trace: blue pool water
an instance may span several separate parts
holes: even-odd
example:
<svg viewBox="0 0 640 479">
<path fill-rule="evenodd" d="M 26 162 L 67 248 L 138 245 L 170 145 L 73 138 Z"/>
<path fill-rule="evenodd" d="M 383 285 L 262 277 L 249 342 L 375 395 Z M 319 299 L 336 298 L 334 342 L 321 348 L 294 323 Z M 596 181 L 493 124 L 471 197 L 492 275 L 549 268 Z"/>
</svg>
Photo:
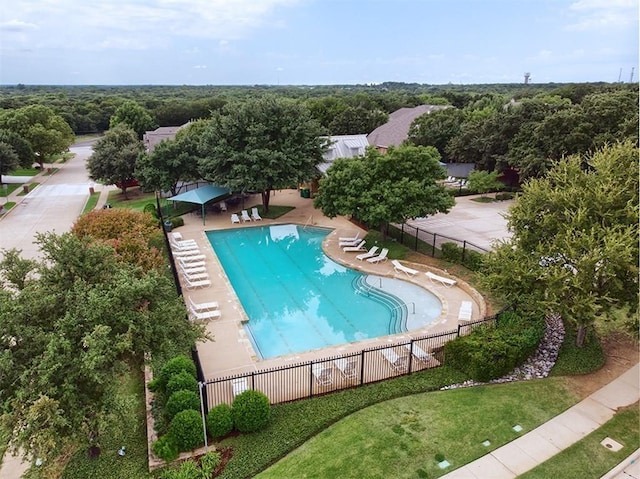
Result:
<svg viewBox="0 0 640 479">
<path fill-rule="evenodd" d="M 372 294 L 371 288 L 365 281 L 366 275 L 337 264 L 324 254 L 321 247 L 323 239 L 331 230 L 293 225 L 268 226 L 206 232 L 208 237 L 249 319 L 244 325 L 262 359 L 406 331 L 407 306 L 392 294 L 380 292 Z"/>
</svg>

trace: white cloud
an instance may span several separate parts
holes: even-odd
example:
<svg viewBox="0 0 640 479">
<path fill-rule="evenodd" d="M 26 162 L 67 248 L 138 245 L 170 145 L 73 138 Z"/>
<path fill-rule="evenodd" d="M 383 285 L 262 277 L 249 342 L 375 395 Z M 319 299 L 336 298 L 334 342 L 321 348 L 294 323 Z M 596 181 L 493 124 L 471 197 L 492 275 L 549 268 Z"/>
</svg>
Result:
<svg viewBox="0 0 640 479">
<path fill-rule="evenodd" d="M 22 21 L 20 20 L 14 19 L 6 22 L 0 23 L 0 30 L 4 31 L 17 32 L 22 32 L 26 30 L 31 30 L 39 28 L 36 24 Z"/>
<path fill-rule="evenodd" d="M 570 31 L 591 31 L 614 30 L 631 26 L 637 24 L 638 14 L 638 5 L 637 0 L 580 0 L 571 4 L 569 8 L 572 19 L 571 23 L 564 28 Z"/>
</svg>

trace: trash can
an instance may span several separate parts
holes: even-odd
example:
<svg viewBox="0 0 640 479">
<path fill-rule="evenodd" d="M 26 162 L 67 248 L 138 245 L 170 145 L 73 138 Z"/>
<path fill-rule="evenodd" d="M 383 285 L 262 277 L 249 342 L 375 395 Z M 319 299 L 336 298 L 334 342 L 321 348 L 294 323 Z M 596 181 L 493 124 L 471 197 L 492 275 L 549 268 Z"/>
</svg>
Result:
<svg viewBox="0 0 640 479">
<path fill-rule="evenodd" d="M 166 220 L 164 223 L 164 230 L 167 232 L 171 232 L 173 226 L 171 221 L 170 220 Z"/>
<path fill-rule="evenodd" d="M 308 188 L 303 188 L 301 191 L 301 196 L 304 198 L 310 198 L 310 189 Z"/>
</svg>

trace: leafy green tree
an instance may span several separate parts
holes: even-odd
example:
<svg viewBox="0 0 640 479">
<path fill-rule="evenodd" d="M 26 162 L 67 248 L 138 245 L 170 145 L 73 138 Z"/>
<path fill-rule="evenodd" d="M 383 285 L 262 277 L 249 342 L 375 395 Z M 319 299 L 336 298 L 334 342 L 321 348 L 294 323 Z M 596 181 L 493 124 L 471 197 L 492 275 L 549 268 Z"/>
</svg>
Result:
<svg viewBox="0 0 640 479">
<path fill-rule="evenodd" d="M 19 158 L 17 154 L 11 145 L 0 140 L 0 185 L 2 185 L 2 175 L 6 175 L 10 171 L 16 168 L 19 164 Z"/>
<path fill-rule="evenodd" d="M 487 192 L 499 190 L 502 184 L 498 179 L 498 172 L 491 172 L 474 170 L 469 174 L 468 183 L 468 189 L 480 193 L 483 197 Z"/>
<path fill-rule="evenodd" d="M 157 128 L 157 123 L 148 111 L 142 106 L 136 102 L 129 100 L 121 104 L 115 111 L 110 120 L 109 125 L 110 129 L 122 124 L 126 127 L 136 132 L 138 139 L 142 139 L 145 132 Z"/>
<path fill-rule="evenodd" d="M 4 129 L 0 129 L 0 142 L 8 144 L 14 151 L 18 157 L 18 165 L 24 168 L 30 168 L 36 158 L 29 142 L 15 132 Z"/>
<path fill-rule="evenodd" d="M 88 239 L 80 239 L 69 233 L 59 236 L 50 233 L 37 236 L 44 258 L 37 264 L 35 277 L 19 288 L 0 288 L 0 340 L 2 344 L 0 359 L 0 403 L 5 411 L 11 411 L 2 418 L 12 432 L 12 447 L 23 448 L 28 454 L 45 459 L 53 457 L 68 440 L 84 440 L 94 447 L 99 447 L 100 419 L 109 413 L 108 406 L 113 396 L 112 390 L 120 372 L 129 367 L 139 367 L 146 354 L 163 357 L 192 346 L 202 334 L 202 329 L 186 321 L 184 305 L 177 295 L 171 279 L 152 270 L 141 275 L 139 269 L 114 259 L 112 248 Z"/>
<path fill-rule="evenodd" d="M 447 212 L 454 204 L 454 199 L 436 180 L 446 178 L 446 172 L 439 164 L 440 156 L 434 147 L 403 146 L 396 148 L 390 148 L 385 155 L 370 147 L 363 157 L 336 160 L 327 171 L 327 176 L 320 180 L 319 192 L 314 201 L 314 205 L 322 210 L 325 216 L 350 215 L 374 227 L 380 227 L 384 236 L 387 232 L 388 223 L 402 223 L 411 218 L 428 216 L 440 212 Z"/>
<path fill-rule="evenodd" d="M 127 182 L 134 177 L 137 158 L 144 152 L 144 147 L 134 131 L 123 126 L 120 126 L 109 130 L 106 134 L 95 143 L 92 154 L 87 161 L 87 167 L 92 178 L 105 184 L 117 184 L 126 198 Z"/>
<path fill-rule="evenodd" d="M 450 160 L 447 156 L 447 147 L 451 138 L 460 134 L 460 130 L 465 118 L 465 113 L 459 109 L 453 108 L 446 108 L 441 110 L 437 110 L 427 114 L 422 115 L 414 120 L 410 128 L 407 141 L 416 146 L 434 146 L 445 161 Z"/>
<path fill-rule="evenodd" d="M 342 135 L 365 134 L 369 133 L 379 126 L 383 124 L 388 120 L 388 116 L 385 112 L 378 110 L 369 110 L 362 107 L 348 107 L 333 118 L 329 126 L 330 134 L 337 135 Z"/>
<path fill-rule="evenodd" d="M 603 148 L 588 158 L 573 156 L 560 160 L 544 178 L 531 180 L 524 186 L 522 194 L 509 212 L 508 219 L 513 238 L 500 246 L 485 258 L 484 284 L 508 299 L 524 303 L 541 312 L 556 311 L 577 328 L 577 344 L 582 346 L 588 328 L 600 317 L 614 309 L 625 309 L 635 314 L 638 304 L 638 237 L 639 181 L 638 148 L 629 142 Z"/>
<path fill-rule="evenodd" d="M 198 144 L 200 135 L 206 127 L 206 121 L 202 120 L 192 124 L 178 132 L 174 140 L 164 140 L 157 145 L 152 152 L 139 156 L 136 165 L 136 176 L 145 190 L 170 191 L 174 197 L 177 193 L 177 186 L 180 181 L 196 180 L 200 178 L 198 171 Z"/>
<path fill-rule="evenodd" d="M 42 169 L 45 162 L 52 155 L 65 152 L 74 141 L 74 132 L 62 117 L 54 113 L 51 108 L 37 104 L 27 106 L 14 110 L 3 111 L 0 115 L 0 128 L 12 131 L 29 142 L 39 164 Z"/>
<path fill-rule="evenodd" d="M 327 139 L 322 137 L 323 131 L 317 122 L 312 119 L 308 110 L 295 101 L 269 96 L 229 105 L 224 110 L 224 114 L 215 114 L 202 135 L 200 146 L 200 171 L 203 178 L 236 191 L 261 191 L 264 211 L 268 211 L 270 194 L 273 189 L 285 188 L 313 179 L 317 174 L 317 167 L 323 160 L 323 154 L 327 146 Z"/>
</svg>

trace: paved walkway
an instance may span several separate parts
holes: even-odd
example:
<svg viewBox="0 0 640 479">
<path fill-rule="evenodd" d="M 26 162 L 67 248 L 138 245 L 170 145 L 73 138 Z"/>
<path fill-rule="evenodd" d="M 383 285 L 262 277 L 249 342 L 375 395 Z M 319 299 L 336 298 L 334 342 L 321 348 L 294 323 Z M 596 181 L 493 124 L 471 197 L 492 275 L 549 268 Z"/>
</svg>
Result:
<svg viewBox="0 0 640 479">
<path fill-rule="evenodd" d="M 636 365 L 610 383 L 566 411 L 519 438 L 466 465 L 461 467 L 442 477 L 449 479 L 511 479 L 532 469 L 583 438 L 603 425 L 613 417 L 617 409 L 634 404 L 640 400 L 640 364 Z M 620 475 L 608 476 L 614 478 L 626 478 L 624 470 L 638 469 L 637 464 L 631 465 L 630 460 L 625 462 Z"/>
</svg>

